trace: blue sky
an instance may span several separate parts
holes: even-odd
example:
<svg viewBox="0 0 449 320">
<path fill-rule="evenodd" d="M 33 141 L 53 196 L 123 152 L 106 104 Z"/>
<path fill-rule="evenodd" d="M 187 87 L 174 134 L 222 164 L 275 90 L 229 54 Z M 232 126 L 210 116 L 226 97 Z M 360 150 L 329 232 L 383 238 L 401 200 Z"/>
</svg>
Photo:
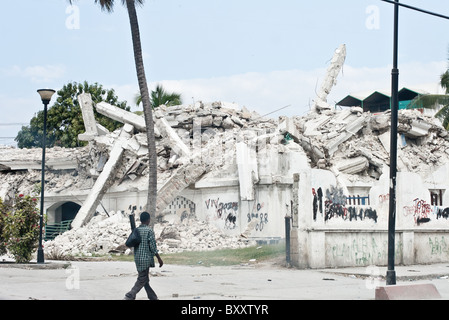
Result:
<svg viewBox="0 0 449 320">
<path fill-rule="evenodd" d="M 272 115 L 301 115 L 307 112 L 325 75 L 335 49 L 343 42 L 347 47 L 347 57 L 343 72 L 328 99 L 332 104 L 348 94 L 367 93 L 376 90 L 390 90 L 393 38 L 392 34 L 393 6 L 378 0 L 305 1 L 299 0 L 147 0 L 138 12 L 147 77 L 151 88 L 161 82 L 168 90 L 181 92 L 185 103 L 201 100 L 234 102 L 263 114 L 290 104 L 290 107 Z M 113 14 L 102 12 L 93 0 L 74 1 L 75 8 L 63 0 L 23 0 L 19 1 L 4 1 L 0 15 L 0 30 L 2 42 L 0 65 L 0 137 L 14 137 L 21 127 L 10 123 L 28 123 L 35 113 L 43 108 L 36 90 L 42 88 L 59 89 L 69 81 L 100 83 L 106 88 L 114 88 L 120 100 L 127 100 L 134 110 L 133 98 L 138 92 L 127 11 L 118 0 Z M 399 51 L 400 85 L 432 92 L 442 92 L 438 85 L 439 77 L 448 67 L 449 45 L 449 21 L 425 15 L 405 9 L 400 10 L 400 44 Z M 445 0 L 405 0 L 401 2 L 449 15 L 449 3 Z"/>
</svg>

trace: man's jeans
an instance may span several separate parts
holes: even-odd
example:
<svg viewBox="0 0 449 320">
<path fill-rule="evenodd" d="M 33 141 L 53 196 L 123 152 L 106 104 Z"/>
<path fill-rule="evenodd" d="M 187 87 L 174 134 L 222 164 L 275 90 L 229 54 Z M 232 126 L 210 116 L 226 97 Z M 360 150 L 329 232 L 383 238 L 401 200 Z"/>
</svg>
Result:
<svg viewBox="0 0 449 320">
<path fill-rule="evenodd" d="M 145 288 L 147 295 L 150 300 L 157 300 L 158 298 L 157 296 L 151 287 L 149 283 L 149 268 L 145 269 L 145 270 L 138 272 L 138 277 L 136 282 L 134 286 L 131 290 L 130 292 L 126 293 L 125 297 L 128 299 L 134 300 L 136 298 L 136 294 L 143 288 Z"/>
</svg>

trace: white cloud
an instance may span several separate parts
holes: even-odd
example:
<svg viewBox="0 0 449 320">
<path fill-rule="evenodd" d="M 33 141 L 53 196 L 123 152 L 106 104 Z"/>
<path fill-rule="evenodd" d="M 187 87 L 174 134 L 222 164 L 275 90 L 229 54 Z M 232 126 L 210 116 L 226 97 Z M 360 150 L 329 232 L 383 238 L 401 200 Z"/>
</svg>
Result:
<svg viewBox="0 0 449 320">
<path fill-rule="evenodd" d="M 30 66 L 23 68 L 16 65 L 4 71 L 4 74 L 8 76 L 21 77 L 30 79 L 34 83 L 43 83 L 50 82 L 63 77 L 65 73 L 66 68 L 62 65 L 57 65 L 35 66 Z"/>
<path fill-rule="evenodd" d="M 234 102 L 253 110 L 263 115 L 288 105 L 289 107 L 272 114 L 273 118 L 282 115 L 303 115 L 309 110 L 326 74 L 326 68 L 305 71 L 301 70 L 288 70 L 263 73 L 256 72 L 204 79 L 167 80 L 159 81 L 167 91 L 174 91 L 182 94 L 183 101 L 186 105 L 199 100 L 206 102 L 219 101 Z M 328 98 L 329 104 L 334 104 L 349 94 L 357 94 L 366 96 L 374 91 L 391 91 L 391 66 L 375 68 L 356 68 L 345 64 L 343 71 L 339 76 L 337 84 L 332 90 Z M 442 93 L 439 83 L 439 77 L 447 69 L 447 61 L 423 63 L 418 62 L 400 65 L 400 88 L 405 87 L 424 90 L 431 93 Z M 139 92 L 138 85 L 123 85 L 119 86 L 112 86 L 121 100 L 126 100 L 134 107 L 134 96 Z M 150 83 L 150 90 L 155 88 L 156 83 Z"/>
</svg>

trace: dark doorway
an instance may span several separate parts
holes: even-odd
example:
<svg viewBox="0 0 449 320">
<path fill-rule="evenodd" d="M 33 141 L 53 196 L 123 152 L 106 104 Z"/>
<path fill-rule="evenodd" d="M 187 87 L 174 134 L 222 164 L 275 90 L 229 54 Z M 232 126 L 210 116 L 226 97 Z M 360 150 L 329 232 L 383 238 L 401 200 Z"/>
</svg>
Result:
<svg viewBox="0 0 449 320">
<path fill-rule="evenodd" d="M 74 219 L 79 210 L 80 210 L 81 206 L 73 202 L 65 202 L 61 207 L 61 221 L 72 220 Z"/>
</svg>

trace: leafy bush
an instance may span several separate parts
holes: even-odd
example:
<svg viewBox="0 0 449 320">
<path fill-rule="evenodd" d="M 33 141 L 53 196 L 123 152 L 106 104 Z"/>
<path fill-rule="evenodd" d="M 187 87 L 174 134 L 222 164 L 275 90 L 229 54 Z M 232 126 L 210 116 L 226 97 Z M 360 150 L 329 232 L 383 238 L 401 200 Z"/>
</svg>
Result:
<svg viewBox="0 0 449 320">
<path fill-rule="evenodd" d="M 0 251 L 7 249 L 14 257 L 17 263 L 26 263 L 30 261 L 33 253 L 37 247 L 39 236 L 39 211 L 36 207 L 37 203 L 37 199 L 27 195 L 19 194 L 15 199 L 14 203 L 10 206 L 2 203 L 0 207 L 0 239 L 3 243 L 0 247 Z"/>
<path fill-rule="evenodd" d="M 7 207 L 3 202 L 1 198 L 0 199 L 0 255 L 3 255 L 7 253 L 7 248 L 6 250 L 7 244 L 6 239 L 4 236 L 4 232 L 3 232 L 5 224 L 5 220 L 7 213 Z"/>
</svg>

